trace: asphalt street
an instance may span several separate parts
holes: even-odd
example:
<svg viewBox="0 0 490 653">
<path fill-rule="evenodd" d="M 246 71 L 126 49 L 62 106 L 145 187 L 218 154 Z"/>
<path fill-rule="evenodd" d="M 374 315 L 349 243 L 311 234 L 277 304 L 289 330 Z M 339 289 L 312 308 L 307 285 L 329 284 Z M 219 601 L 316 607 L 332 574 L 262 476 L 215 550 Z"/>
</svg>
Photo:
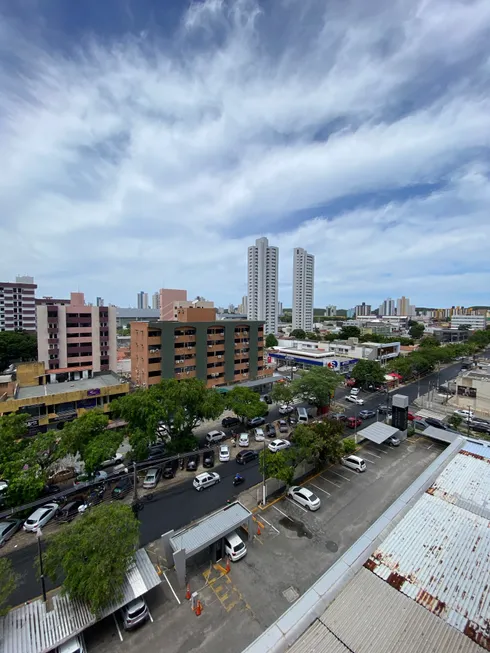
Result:
<svg viewBox="0 0 490 653">
<path fill-rule="evenodd" d="M 153 501 L 145 503 L 143 510 L 139 513 L 140 523 L 140 543 L 143 547 L 170 529 L 176 530 L 205 515 L 226 505 L 227 500 L 232 500 L 242 491 L 260 482 L 261 478 L 256 462 L 245 466 L 237 465 L 234 460 L 214 468 L 222 475 L 220 483 L 198 494 L 192 486 L 193 474 L 189 474 L 189 480 L 156 495 Z M 7 556 L 11 561 L 20 578 L 16 588 L 9 600 L 11 607 L 20 604 L 40 595 L 41 587 L 35 571 L 35 562 L 37 558 L 37 544 L 17 550 Z M 461 368 L 461 363 L 456 363 L 420 380 L 390 393 L 408 395 L 411 404 L 419 393 L 424 394 L 432 387 L 455 377 Z M 345 408 L 346 415 L 354 416 L 358 408 L 376 409 L 380 403 L 386 403 L 386 395 L 378 393 L 361 393 L 365 403 L 362 407 L 350 406 Z M 245 483 L 235 489 L 232 479 L 238 470 L 246 478 Z M 272 407 L 266 421 L 272 421 L 279 417 L 276 407 Z M 349 391 L 343 388 L 337 391 L 335 399 L 340 401 Z M 369 425 L 374 419 L 364 421 L 363 426 Z M 47 590 L 53 586 L 48 582 Z"/>
</svg>

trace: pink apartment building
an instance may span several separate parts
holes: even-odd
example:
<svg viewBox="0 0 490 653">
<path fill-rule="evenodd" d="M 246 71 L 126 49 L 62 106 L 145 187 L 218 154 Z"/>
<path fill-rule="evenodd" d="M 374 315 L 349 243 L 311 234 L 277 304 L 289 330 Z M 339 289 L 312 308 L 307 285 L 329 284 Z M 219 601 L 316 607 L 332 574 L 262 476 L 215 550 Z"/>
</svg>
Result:
<svg viewBox="0 0 490 653">
<path fill-rule="evenodd" d="M 175 308 L 175 304 L 182 301 L 187 301 L 187 291 L 178 289 L 160 289 L 159 293 L 160 301 L 159 305 L 160 307 L 160 321 L 176 321 L 177 319 Z"/>
<path fill-rule="evenodd" d="M 81 372 L 87 370 L 94 372 L 117 370 L 116 319 L 116 307 L 85 305 L 84 293 L 71 293 L 70 305 L 37 305 L 38 360 L 44 362 L 47 371 L 60 372 Z"/>
</svg>

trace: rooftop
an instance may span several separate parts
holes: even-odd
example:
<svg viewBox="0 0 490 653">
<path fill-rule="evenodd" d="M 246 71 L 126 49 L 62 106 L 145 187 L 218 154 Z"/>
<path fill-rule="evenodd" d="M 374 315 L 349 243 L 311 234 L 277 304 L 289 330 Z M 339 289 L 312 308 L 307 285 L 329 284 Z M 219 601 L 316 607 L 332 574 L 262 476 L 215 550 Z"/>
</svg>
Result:
<svg viewBox="0 0 490 653">
<path fill-rule="evenodd" d="M 16 399 L 24 399 L 48 396 L 59 394 L 84 390 L 91 390 L 114 386 L 124 383 L 115 374 L 107 373 L 90 378 L 58 383 L 50 383 L 50 384 L 19 388 Z"/>
<path fill-rule="evenodd" d="M 488 618 L 490 611 L 490 500 L 490 443 L 458 437 L 447 448 L 337 562 L 279 619 L 247 649 L 248 653 L 290 650 L 295 653 L 310 651 L 348 653 L 424 653 L 428 651 L 476 653 L 482 649 L 490 650 L 490 633 Z"/>
<path fill-rule="evenodd" d="M 138 318 L 142 319 L 149 318 L 147 319 L 159 318 L 160 314 L 160 309 L 146 309 L 130 308 L 116 307 L 116 318 L 132 318 L 136 319 Z"/>
</svg>

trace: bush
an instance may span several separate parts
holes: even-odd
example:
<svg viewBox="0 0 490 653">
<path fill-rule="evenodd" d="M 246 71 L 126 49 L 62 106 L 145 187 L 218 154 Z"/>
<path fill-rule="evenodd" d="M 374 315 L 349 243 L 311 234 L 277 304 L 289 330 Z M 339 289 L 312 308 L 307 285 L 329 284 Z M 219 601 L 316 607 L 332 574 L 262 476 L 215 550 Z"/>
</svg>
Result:
<svg viewBox="0 0 490 653">
<path fill-rule="evenodd" d="M 354 439 L 352 438 L 347 438 L 343 440 L 344 452 L 347 456 L 355 452 L 357 448 L 357 446 Z"/>
</svg>

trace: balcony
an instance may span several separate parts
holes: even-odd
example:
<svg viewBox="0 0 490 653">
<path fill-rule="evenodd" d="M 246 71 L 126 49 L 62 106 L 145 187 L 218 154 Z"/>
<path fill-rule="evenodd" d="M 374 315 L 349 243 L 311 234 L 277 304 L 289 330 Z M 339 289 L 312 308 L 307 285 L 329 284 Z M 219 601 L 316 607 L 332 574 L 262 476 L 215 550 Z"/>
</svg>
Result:
<svg viewBox="0 0 490 653">
<path fill-rule="evenodd" d="M 159 362 L 155 362 L 157 363 L 149 363 L 148 366 L 148 372 L 154 372 L 161 371 L 161 363 Z"/>
<path fill-rule="evenodd" d="M 222 344 L 210 344 L 208 341 L 207 350 L 208 356 L 212 353 L 218 353 L 224 356 L 224 343 Z"/>
<path fill-rule="evenodd" d="M 224 365 L 225 359 L 224 355 L 211 355 L 213 356 L 208 355 L 207 360 L 207 364 L 213 363 L 217 364 Z"/>
</svg>

